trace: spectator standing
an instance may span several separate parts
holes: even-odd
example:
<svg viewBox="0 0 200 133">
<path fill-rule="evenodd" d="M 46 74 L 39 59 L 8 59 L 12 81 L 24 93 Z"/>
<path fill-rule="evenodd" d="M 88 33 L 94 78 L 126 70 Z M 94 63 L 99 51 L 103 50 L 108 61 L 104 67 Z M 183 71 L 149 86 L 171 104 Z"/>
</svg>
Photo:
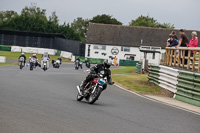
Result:
<svg viewBox="0 0 200 133">
<path fill-rule="evenodd" d="M 171 33 L 174 37 L 177 41 L 178 39 L 176 35 L 176 33 L 177 32 L 173 31 Z"/>
<path fill-rule="evenodd" d="M 198 41 L 197 32 L 195 31 L 193 31 L 191 35 L 192 35 L 192 39 L 191 37 L 189 44 L 186 46 L 191 47 L 197 47 L 198 43 Z M 193 57 L 194 52 L 192 49 L 191 53 L 191 57 Z"/>
<path fill-rule="evenodd" d="M 113 63 L 116 67 L 116 65 L 117 57 L 115 56 Z"/>
<path fill-rule="evenodd" d="M 178 47 L 187 47 L 187 46 L 189 43 L 188 37 L 186 35 L 183 29 L 181 29 L 180 28 L 179 33 L 181 37 L 180 36 Z M 188 50 L 185 50 L 185 55 L 187 58 L 188 54 Z M 185 59 L 184 64 L 187 64 L 187 59 Z M 179 54 L 180 54 L 180 53 L 179 52 Z"/>
</svg>

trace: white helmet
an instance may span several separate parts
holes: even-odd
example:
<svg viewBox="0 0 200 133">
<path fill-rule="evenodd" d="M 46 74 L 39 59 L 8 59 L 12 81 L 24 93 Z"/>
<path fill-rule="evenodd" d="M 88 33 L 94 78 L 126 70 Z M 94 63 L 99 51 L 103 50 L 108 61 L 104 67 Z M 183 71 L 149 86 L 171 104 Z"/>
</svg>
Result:
<svg viewBox="0 0 200 133">
<path fill-rule="evenodd" d="M 33 56 L 36 56 L 36 54 L 33 54 Z"/>
<path fill-rule="evenodd" d="M 24 53 L 21 53 L 21 55 L 24 55 Z"/>
</svg>

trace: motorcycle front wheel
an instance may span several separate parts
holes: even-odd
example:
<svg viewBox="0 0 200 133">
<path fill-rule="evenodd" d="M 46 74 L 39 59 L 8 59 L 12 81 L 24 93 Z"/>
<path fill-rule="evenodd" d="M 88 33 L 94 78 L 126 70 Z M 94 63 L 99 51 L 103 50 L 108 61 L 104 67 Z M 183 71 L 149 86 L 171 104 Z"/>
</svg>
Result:
<svg viewBox="0 0 200 133">
<path fill-rule="evenodd" d="M 78 93 L 77 96 L 77 101 L 81 101 L 84 97 L 82 96 Z"/>
<path fill-rule="evenodd" d="M 31 72 L 33 70 L 33 66 L 31 64 L 30 68 Z"/>
<path fill-rule="evenodd" d="M 23 67 L 21 62 L 20 65 L 20 69 L 24 68 Z"/>
<path fill-rule="evenodd" d="M 90 95 L 89 99 L 88 103 L 89 101 L 89 104 L 94 104 L 92 103 L 96 102 L 96 99 L 97 101 L 102 91 L 102 90 L 99 86 L 95 91 L 95 92 Z"/>
</svg>

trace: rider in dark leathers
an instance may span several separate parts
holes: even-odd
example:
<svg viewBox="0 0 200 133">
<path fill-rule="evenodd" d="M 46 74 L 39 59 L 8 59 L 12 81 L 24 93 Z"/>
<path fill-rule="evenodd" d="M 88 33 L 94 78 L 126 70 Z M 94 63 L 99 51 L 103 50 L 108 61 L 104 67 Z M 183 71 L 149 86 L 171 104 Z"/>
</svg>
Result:
<svg viewBox="0 0 200 133">
<path fill-rule="evenodd" d="M 83 82 L 81 86 L 80 85 L 80 90 L 83 91 L 86 84 L 91 81 L 98 76 L 96 75 L 100 73 L 104 75 L 103 76 L 103 77 L 107 77 L 108 84 L 112 85 L 115 83 L 113 82 L 112 81 L 111 77 L 111 73 L 110 69 L 109 69 L 112 64 L 111 60 L 110 62 L 106 59 L 103 64 L 98 64 L 93 67 L 90 68 L 91 71 Z M 106 89 L 106 86 L 103 88 Z M 102 72 L 103 70 L 103 73 Z"/>
<path fill-rule="evenodd" d="M 24 66 L 26 62 L 26 57 L 24 53 L 23 53 L 19 56 L 19 60 L 22 56 L 24 59 Z"/>
</svg>

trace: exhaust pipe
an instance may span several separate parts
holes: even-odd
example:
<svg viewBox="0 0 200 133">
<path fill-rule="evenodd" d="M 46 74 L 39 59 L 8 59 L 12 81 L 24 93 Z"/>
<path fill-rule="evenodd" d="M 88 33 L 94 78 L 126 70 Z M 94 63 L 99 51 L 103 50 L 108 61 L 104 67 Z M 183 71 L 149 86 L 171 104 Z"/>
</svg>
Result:
<svg viewBox="0 0 200 133">
<path fill-rule="evenodd" d="M 78 85 L 77 88 L 79 95 L 83 96 L 82 95 L 82 94 L 80 90 L 80 87 Z"/>
</svg>

